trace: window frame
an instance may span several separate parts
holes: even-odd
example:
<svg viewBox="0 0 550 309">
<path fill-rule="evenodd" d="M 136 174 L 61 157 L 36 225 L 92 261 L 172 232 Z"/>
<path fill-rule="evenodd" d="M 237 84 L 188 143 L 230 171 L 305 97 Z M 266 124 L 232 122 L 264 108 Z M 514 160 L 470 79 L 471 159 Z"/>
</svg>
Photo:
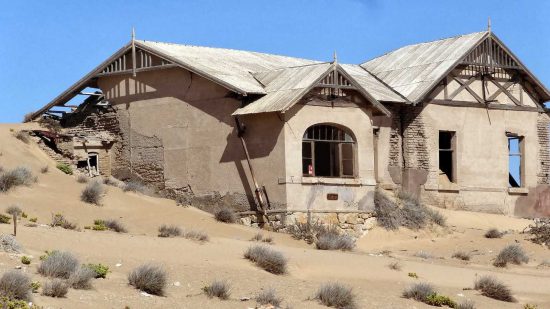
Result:
<svg viewBox="0 0 550 309">
<path fill-rule="evenodd" d="M 350 130 L 341 126 L 322 123 L 313 125 L 307 128 L 302 137 L 302 177 L 309 177 L 342 178 L 357 178 L 357 143 L 355 138 Z M 336 154 L 337 156 L 335 165 L 332 163 L 333 159 L 332 157 L 329 159 L 330 163 L 331 174 L 337 174 L 331 171 L 336 167 L 339 169 L 337 175 L 331 176 L 322 176 L 316 174 L 315 168 L 316 164 L 315 147 L 317 142 L 336 144 Z M 308 136 L 310 129 L 313 130 L 320 127 L 329 128 L 332 130 L 336 130 L 337 139 L 334 139 L 334 131 L 332 131 L 332 138 L 327 138 L 328 135 L 326 131 L 323 139 L 321 137 L 320 131 L 317 137 L 314 131 L 312 137 Z M 351 158 L 343 159 L 343 145 L 351 145 Z M 308 143 L 311 150 L 310 157 L 304 156 L 304 145 Z M 304 160 L 311 160 L 311 174 L 305 169 Z M 345 163 L 351 164 L 352 174 L 344 174 Z"/>
<path fill-rule="evenodd" d="M 508 188 L 525 188 L 525 137 L 517 134 L 507 132 L 506 135 L 507 140 L 508 156 L 508 167 L 507 165 L 508 177 L 512 176 L 511 175 L 510 162 L 511 157 L 519 157 L 519 186 L 516 187 L 511 185 L 509 180 L 508 183 Z M 511 152 L 511 140 L 518 140 L 518 151 L 520 152 L 514 153 Z"/>
<path fill-rule="evenodd" d="M 438 168 L 442 173 L 441 166 L 441 152 L 451 152 L 451 177 L 447 176 L 450 182 L 457 185 L 457 151 L 456 146 L 457 132 L 449 130 L 438 130 Z M 450 139 L 449 144 L 450 148 L 441 148 L 441 133 L 446 133 L 450 134 Z"/>
</svg>

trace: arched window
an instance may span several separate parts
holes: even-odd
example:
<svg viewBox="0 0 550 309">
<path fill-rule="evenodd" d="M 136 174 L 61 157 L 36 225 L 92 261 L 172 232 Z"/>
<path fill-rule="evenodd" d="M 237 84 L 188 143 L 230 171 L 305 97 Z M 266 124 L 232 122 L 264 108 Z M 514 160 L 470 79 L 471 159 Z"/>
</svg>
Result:
<svg viewBox="0 0 550 309">
<path fill-rule="evenodd" d="M 302 148 L 302 156 L 303 176 L 334 177 L 355 177 L 355 141 L 350 132 L 341 128 L 331 125 L 321 124 L 309 127 L 303 135 Z"/>
</svg>

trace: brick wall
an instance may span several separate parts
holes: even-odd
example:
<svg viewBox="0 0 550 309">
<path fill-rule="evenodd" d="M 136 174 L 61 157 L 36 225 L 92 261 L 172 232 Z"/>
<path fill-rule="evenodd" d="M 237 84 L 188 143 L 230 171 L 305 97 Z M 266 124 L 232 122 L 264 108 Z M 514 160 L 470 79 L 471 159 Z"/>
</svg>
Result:
<svg viewBox="0 0 550 309">
<path fill-rule="evenodd" d="M 423 106 L 406 106 L 402 108 L 400 115 L 402 120 L 403 134 L 404 164 L 404 168 L 417 169 L 428 171 L 430 169 L 430 165 L 428 145 L 428 131 L 425 122 L 421 113 Z"/>
<path fill-rule="evenodd" d="M 550 184 L 550 132 L 549 134 L 550 126 L 550 117 L 547 115 L 542 113 L 538 115 L 537 124 L 537 132 L 539 143 L 539 152 L 538 156 L 539 158 L 538 162 L 537 181 L 538 184 Z"/>
</svg>

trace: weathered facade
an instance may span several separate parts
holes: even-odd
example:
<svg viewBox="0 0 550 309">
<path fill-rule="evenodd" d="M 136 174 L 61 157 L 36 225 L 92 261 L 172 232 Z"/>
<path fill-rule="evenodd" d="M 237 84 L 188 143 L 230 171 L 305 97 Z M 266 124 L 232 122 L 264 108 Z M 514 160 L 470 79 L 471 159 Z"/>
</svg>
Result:
<svg viewBox="0 0 550 309">
<path fill-rule="evenodd" d="M 79 158 L 88 158 L 101 175 L 127 179 L 137 178 L 172 197 L 181 197 L 190 204 L 211 203 L 233 207 L 241 211 L 260 210 L 270 219 L 279 222 L 288 217 L 300 220 L 313 214 L 359 232 L 369 227 L 375 189 L 411 191 L 431 204 L 442 207 L 502 213 L 521 216 L 550 215 L 550 162 L 549 117 L 543 104 L 550 99 L 550 93 L 492 32 L 482 32 L 401 48 L 359 65 L 324 62 L 240 51 L 141 41 L 132 41 L 49 104 L 32 115 L 60 118 L 66 134 L 73 137 L 66 149 Z M 84 103 L 59 115 L 51 108 L 60 107 L 87 88 L 98 89 Z"/>
</svg>

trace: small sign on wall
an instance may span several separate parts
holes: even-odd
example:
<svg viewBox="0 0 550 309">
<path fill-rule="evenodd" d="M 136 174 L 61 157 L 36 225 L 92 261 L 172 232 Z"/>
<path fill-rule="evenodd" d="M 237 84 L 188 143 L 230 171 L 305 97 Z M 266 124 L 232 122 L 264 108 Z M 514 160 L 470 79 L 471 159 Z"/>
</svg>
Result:
<svg viewBox="0 0 550 309">
<path fill-rule="evenodd" d="M 327 200 L 338 200 L 338 194 L 336 193 L 328 193 L 327 196 Z"/>
</svg>

